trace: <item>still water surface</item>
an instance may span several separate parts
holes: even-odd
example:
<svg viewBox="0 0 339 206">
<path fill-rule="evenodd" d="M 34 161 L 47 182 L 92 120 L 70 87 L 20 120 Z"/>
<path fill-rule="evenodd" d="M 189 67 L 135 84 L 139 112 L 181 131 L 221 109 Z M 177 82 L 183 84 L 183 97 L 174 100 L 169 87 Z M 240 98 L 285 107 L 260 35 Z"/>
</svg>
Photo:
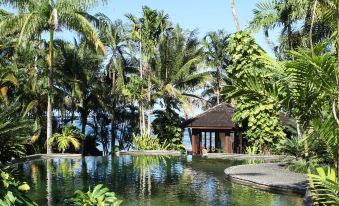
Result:
<svg viewBox="0 0 339 206">
<path fill-rule="evenodd" d="M 47 205 L 48 199 L 51 205 L 55 206 L 60 205 L 64 205 L 64 199 L 72 195 L 76 189 L 87 189 L 97 184 L 103 184 L 115 192 L 119 198 L 123 199 L 123 205 L 177 206 L 204 205 L 212 206 L 216 205 L 249 206 L 296 206 L 303 205 L 303 201 L 301 197 L 282 195 L 262 191 L 249 187 L 236 184 L 228 181 L 224 179 L 223 169 L 233 165 L 246 163 L 233 161 L 204 159 L 197 157 L 182 157 L 142 156 L 138 157 L 124 156 L 118 157 L 88 157 L 76 160 L 65 159 L 36 160 L 17 165 L 31 186 L 31 190 L 28 195 L 40 205 Z M 47 181 L 47 173 L 51 174 L 51 181 Z M 48 189 L 50 193 L 48 196 Z"/>
</svg>

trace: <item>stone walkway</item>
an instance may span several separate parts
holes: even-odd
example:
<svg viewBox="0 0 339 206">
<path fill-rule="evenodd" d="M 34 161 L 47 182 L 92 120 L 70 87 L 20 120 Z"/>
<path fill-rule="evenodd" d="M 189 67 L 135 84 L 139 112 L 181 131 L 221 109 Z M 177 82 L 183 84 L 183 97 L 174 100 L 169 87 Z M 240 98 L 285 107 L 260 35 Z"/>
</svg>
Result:
<svg viewBox="0 0 339 206">
<path fill-rule="evenodd" d="M 301 174 L 288 171 L 283 164 L 279 163 L 267 163 L 263 164 L 242 165 L 230 167 L 224 170 L 225 173 L 230 179 L 243 184 L 252 186 L 267 190 L 280 192 L 293 193 L 304 195 L 306 191 L 307 182 L 307 178 L 305 174 Z"/>
<path fill-rule="evenodd" d="M 134 151 L 121 151 L 120 150 L 119 155 L 126 155 L 139 156 L 143 156 L 162 155 L 179 156 L 181 156 L 181 152 L 180 151 L 162 150 L 146 150 L 140 151 L 136 150 Z"/>
<path fill-rule="evenodd" d="M 259 160 L 276 161 L 289 160 L 293 159 L 293 157 L 282 155 L 255 155 L 239 154 L 229 153 L 231 154 L 225 153 L 207 153 L 205 156 L 205 157 L 213 159 L 221 159 L 240 160 Z"/>
</svg>

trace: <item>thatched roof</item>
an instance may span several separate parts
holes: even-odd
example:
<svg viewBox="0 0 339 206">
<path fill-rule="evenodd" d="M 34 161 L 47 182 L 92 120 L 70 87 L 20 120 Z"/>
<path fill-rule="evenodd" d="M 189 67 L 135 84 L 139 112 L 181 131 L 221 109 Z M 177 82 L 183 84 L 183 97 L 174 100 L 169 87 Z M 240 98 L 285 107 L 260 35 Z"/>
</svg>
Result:
<svg viewBox="0 0 339 206">
<path fill-rule="evenodd" d="M 231 105 L 227 103 L 222 103 L 220 104 L 215 106 L 211 108 L 199 115 L 193 118 L 186 121 L 184 126 L 190 128 L 211 129 L 231 129 L 236 127 L 236 125 L 232 120 L 233 114 L 235 113 L 236 109 Z M 289 119 L 285 114 L 281 112 L 279 116 L 280 120 L 283 125 L 287 125 L 289 121 Z"/>
<path fill-rule="evenodd" d="M 209 109 L 203 113 L 191 119 L 186 122 L 185 126 L 191 128 L 215 129 L 230 129 L 236 127 L 232 120 L 232 116 L 235 111 L 234 107 L 227 103 L 222 103 L 220 104 L 215 106 Z"/>
</svg>

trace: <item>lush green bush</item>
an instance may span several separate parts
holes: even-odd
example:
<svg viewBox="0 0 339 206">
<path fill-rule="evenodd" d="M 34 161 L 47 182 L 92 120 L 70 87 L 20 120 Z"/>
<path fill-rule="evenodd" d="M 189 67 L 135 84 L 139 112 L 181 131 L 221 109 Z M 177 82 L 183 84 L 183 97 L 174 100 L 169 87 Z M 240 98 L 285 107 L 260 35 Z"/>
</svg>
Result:
<svg viewBox="0 0 339 206">
<path fill-rule="evenodd" d="M 92 191 L 90 187 L 87 192 L 84 192 L 80 190 L 75 191 L 74 196 L 71 198 L 66 200 L 67 205 L 76 206 L 119 206 L 122 202 L 122 200 L 119 200 L 116 196 L 114 192 L 110 192 L 110 190 L 102 185 L 103 184 L 98 184 L 100 185 L 95 186 L 93 190 Z"/>
<path fill-rule="evenodd" d="M 258 153 L 259 152 L 259 148 L 257 146 L 253 145 L 254 146 L 250 146 L 246 147 L 245 152 L 245 154 L 252 155 L 254 155 Z"/>
<path fill-rule="evenodd" d="M 0 106 L 0 146 L 1 144 L 0 151 L 0 162 L 4 163 L 11 160 L 13 158 L 18 158 L 23 156 L 26 154 L 25 145 L 29 143 L 34 131 L 33 130 L 34 126 L 33 122 L 20 116 L 20 111 L 19 107 L 14 104 L 10 106 Z"/>
<path fill-rule="evenodd" d="M 166 140 L 161 144 L 157 136 L 153 137 L 149 137 L 151 136 L 147 134 L 139 135 L 138 136 L 133 134 L 133 148 L 137 150 L 181 150 L 185 149 L 184 145 L 176 143 L 179 141 L 176 139 Z"/>
<path fill-rule="evenodd" d="M 169 108 L 164 111 L 158 110 L 154 112 L 156 118 L 155 119 L 152 123 L 153 127 L 152 126 L 155 136 L 156 134 L 159 139 L 160 143 L 168 142 L 172 142 L 174 144 L 178 144 L 178 145 L 182 144 L 182 120 L 179 115 L 173 109 Z"/>
<path fill-rule="evenodd" d="M 312 198 L 315 205 L 339 205 L 339 179 L 336 175 L 335 170 L 330 168 L 327 168 L 327 173 L 324 168 L 320 167 L 316 169 L 317 173 L 316 174 L 310 173 L 308 175 L 309 186 L 311 190 Z"/>
<path fill-rule="evenodd" d="M 3 170 L 0 170 L 0 180 L 1 184 L 0 195 L 0 205 L 3 206 L 36 206 L 37 204 L 32 201 L 28 198 L 26 197 L 25 193 L 30 190 L 30 189 L 29 185 L 25 182 L 21 182 L 19 181 L 11 175 L 11 172 Z"/>
<path fill-rule="evenodd" d="M 294 136 L 290 138 L 287 138 L 279 144 L 278 143 L 277 149 L 280 153 L 293 156 L 298 160 L 304 157 L 305 157 L 305 153 L 307 152 L 305 146 L 305 138 L 300 138 L 296 136 Z"/>
<path fill-rule="evenodd" d="M 75 126 L 71 125 L 67 125 L 62 129 L 62 133 L 61 134 L 59 133 L 54 134 L 50 140 L 49 139 L 49 144 L 54 147 L 59 151 L 63 153 L 67 150 L 72 146 L 75 150 L 79 150 L 81 143 L 80 143 L 84 137 L 84 136 Z"/>
</svg>

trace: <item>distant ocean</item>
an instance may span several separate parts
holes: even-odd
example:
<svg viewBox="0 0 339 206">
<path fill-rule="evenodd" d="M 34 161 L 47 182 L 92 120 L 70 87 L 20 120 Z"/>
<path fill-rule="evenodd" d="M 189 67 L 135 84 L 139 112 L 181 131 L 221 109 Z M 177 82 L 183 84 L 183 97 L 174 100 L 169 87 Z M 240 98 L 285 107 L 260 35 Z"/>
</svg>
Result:
<svg viewBox="0 0 339 206">
<path fill-rule="evenodd" d="M 192 147 L 191 146 L 188 130 L 187 128 L 186 128 L 183 133 L 183 143 L 186 149 L 187 150 L 191 150 Z M 77 120 L 76 119 L 75 124 L 78 129 L 81 129 L 81 125 L 79 120 Z M 86 127 L 86 134 L 92 133 L 91 132 L 91 127 L 87 126 Z M 102 144 L 101 144 L 98 142 L 99 145 L 97 147 L 98 150 L 102 151 L 103 149 Z M 118 140 L 116 140 L 116 145 L 118 145 Z M 90 118 L 88 120 L 90 123 Z M 110 148 L 109 149 L 110 151 Z"/>
</svg>

